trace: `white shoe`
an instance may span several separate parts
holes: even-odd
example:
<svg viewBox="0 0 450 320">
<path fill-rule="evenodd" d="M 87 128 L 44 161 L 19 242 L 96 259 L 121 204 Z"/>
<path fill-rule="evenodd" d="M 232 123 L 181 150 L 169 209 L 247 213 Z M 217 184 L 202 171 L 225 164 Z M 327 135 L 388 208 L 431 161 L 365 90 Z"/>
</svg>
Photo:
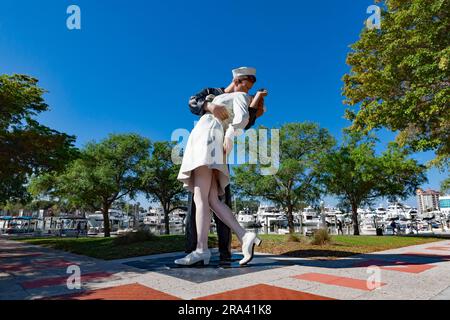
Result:
<svg viewBox="0 0 450 320">
<path fill-rule="evenodd" d="M 174 263 L 178 265 L 189 266 L 193 265 L 202 261 L 204 265 L 208 265 L 210 261 L 211 256 L 211 252 L 209 250 L 202 253 L 195 251 L 189 254 L 185 257 L 184 258 L 175 260 Z"/>
<path fill-rule="evenodd" d="M 242 242 L 242 251 L 244 255 L 244 257 L 239 263 L 240 265 L 244 265 L 249 263 L 253 258 L 254 254 L 254 249 L 255 245 L 260 246 L 262 242 L 257 236 L 255 233 L 251 232 L 247 232 L 243 237 Z"/>
</svg>

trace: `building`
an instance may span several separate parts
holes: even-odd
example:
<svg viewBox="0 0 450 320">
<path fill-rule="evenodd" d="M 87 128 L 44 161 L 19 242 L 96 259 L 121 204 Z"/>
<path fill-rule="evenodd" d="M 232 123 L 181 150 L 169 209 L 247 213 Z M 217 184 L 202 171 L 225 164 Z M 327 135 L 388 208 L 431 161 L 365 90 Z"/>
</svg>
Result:
<svg viewBox="0 0 450 320">
<path fill-rule="evenodd" d="M 416 193 L 417 197 L 418 204 L 418 208 L 420 213 L 424 213 L 434 211 L 438 211 L 440 210 L 439 201 L 440 193 L 437 191 L 429 189 L 427 191 L 421 190 L 423 189 L 418 189 Z"/>
<path fill-rule="evenodd" d="M 445 195 L 447 196 L 441 196 L 439 199 L 440 210 L 444 213 L 446 214 L 450 214 L 450 195 Z"/>
</svg>

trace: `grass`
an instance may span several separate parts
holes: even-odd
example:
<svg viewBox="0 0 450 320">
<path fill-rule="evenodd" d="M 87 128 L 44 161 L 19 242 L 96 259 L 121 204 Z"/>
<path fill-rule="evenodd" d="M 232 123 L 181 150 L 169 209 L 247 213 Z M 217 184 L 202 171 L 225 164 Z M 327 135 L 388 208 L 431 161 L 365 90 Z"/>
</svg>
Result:
<svg viewBox="0 0 450 320">
<path fill-rule="evenodd" d="M 315 245 L 311 243 L 311 239 L 303 236 L 296 236 L 295 238 L 289 235 L 260 235 L 263 242 L 261 247 L 256 248 L 257 252 L 295 257 L 311 258 L 316 259 L 333 259 L 351 256 L 357 254 L 369 253 L 433 242 L 443 240 L 439 238 L 429 237 L 410 237 L 412 236 L 401 237 L 383 236 L 385 237 L 365 236 L 349 236 L 343 235 L 335 236 L 331 236 L 331 241 L 323 245 Z M 240 248 L 239 242 L 234 237 L 232 247 L 236 249 Z"/>
<path fill-rule="evenodd" d="M 310 242 L 311 244 L 316 245 L 320 245 L 322 246 L 330 243 L 331 241 L 331 237 L 329 233 L 326 229 L 320 229 L 315 232 L 313 238 Z"/>
<path fill-rule="evenodd" d="M 141 242 L 125 244 L 121 245 L 117 244 L 117 238 L 45 238 L 23 239 L 19 240 L 27 243 L 46 247 L 105 260 L 121 259 L 126 258 L 172 252 L 184 251 L 185 243 L 185 237 L 182 235 L 163 235 L 161 236 L 156 236 L 151 240 Z M 211 236 L 208 243 L 212 247 L 217 246 L 217 242 L 215 237 Z"/>
<path fill-rule="evenodd" d="M 256 248 L 257 252 L 296 257 L 301 257 L 317 259 L 334 259 L 363 253 L 367 253 L 439 241 L 443 239 L 428 237 L 395 237 L 389 236 L 385 237 L 365 236 L 332 236 L 329 243 L 322 245 L 313 245 L 309 238 L 299 235 L 260 235 L 263 242 L 261 247 Z M 139 242 L 119 245 L 114 242 L 114 238 L 46 238 L 20 239 L 24 242 L 106 260 L 119 259 L 163 253 L 184 251 L 185 241 L 185 235 L 163 235 L 156 236 L 150 240 Z M 217 238 L 214 234 L 209 236 L 209 247 L 217 247 Z M 233 238 L 232 248 L 240 250 L 240 245 L 236 238 Z"/>
</svg>

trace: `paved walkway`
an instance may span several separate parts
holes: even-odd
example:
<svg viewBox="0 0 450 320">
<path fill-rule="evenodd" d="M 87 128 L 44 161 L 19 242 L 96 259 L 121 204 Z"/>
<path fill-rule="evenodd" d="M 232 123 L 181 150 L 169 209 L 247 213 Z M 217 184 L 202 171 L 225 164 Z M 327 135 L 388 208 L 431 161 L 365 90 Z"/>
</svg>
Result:
<svg viewBox="0 0 450 320">
<path fill-rule="evenodd" d="M 8 240 L 0 239 L 0 300 L 45 299 L 109 299 L 168 300 L 172 299 L 229 300 L 275 300 L 366 299 L 450 299 L 450 240 L 333 260 L 314 260 L 258 254 L 249 266 L 239 267 L 238 262 L 242 256 L 236 252 L 233 262 L 221 265 L 216 257 L 208 267 L 181 268 L 173 264 L 173 260 L 184 255 L 183 253 L 167 254 L 112 261 L 104 261 Z M 68 289 L 67 281 L 73 279 L 73 266 L 79 267 L 81 278 L 81 289 Z"/>
</svg>

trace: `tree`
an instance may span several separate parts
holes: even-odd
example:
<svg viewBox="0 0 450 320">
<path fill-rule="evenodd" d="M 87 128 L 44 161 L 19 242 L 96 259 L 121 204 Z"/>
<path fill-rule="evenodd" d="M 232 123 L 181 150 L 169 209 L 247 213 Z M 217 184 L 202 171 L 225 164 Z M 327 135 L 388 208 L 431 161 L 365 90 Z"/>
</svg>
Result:
<svg viewBox="0 0 450 320">
<path fill-rule="evenodd" d="M 446 193 L 450 192 L 450 178 L 448 178 L 443 181 L 442 180 L 441 187 L 441 192 L 442 194 L 446 194 Z"/>
<path fill-rule="evenodd" d="M 23 205 L 21 203 L 17 202 L 11 202 L 7 201 L 3 206 L 2 209 L 6 214 L 8 216 L 13 216 L 18 215 L 21 209 L 23 209 Z"/>
<path fill-rule="evenodd" d="M 381 29 L 363 30 L 358 41 L 351 46 L 352 51 L 347 58 L 347 62 L 351 69 L 344 77 L 345 84 L 343 93 L 346 97 L 345 103 L 350 106 L 358 106 L 352 110 L 347 110 L 346 117 L 354 122 L 351 127 L 354 131 L 366 132 L 383 127 L 398 132 L 397 141 L 401 146 L 408 146 L 414 151 L 435 150 L 436 158 L 430 163 L 442 167 L 448 166 L 450 147 L 450 81 L 449 77 L 450 51 L 450 41 L 449 0 L 384 0 Z"/>
<path fill-rule="evenodd" d="M 104 229 L 105 237 L 110 237 L 109 210 L 114 202 L 127 197 L 133 198 L 138 191 L 140 186 L 139 169 L 144 161 L 148 159 L 148 153 L 150 145 L 149 140 L 133 133 L 120 135 L 111 134 L 108 138 L 99 143 L 91 142 L 82 150 L 80 158 L 72 162 L 63 174 L 55 176 L 46 176 L 39 178 L 33 183 L 34 193 L 46 193 L 67 200 L 75 206 L 88 206 L 102 212 L 104 221 Z"/>
<path fill-rule="evenodd" d="M 72 201 L 73 199 L 64 197 L 64 195 L 60 194 L 61 190 L 57 187 L 59 182 L 58 177 L 64 173 L 51 172 L 32 177 L 28 186 L 28 191 L 33 197 L 33 201 L 27 204 L 26 208 L 28 208 L 33 211 L 37 211 L 41 209 L 46 210 L 51 208 L 53 212 L 57 214 L 62 213 L 73 213 L 79 211 L 84 214 L 87 212 L 97 210 L 96 208 L 84 203 Z"/>
<path fill-rule="evenodd" d="M 342 145 L 322 159 L 321 165 L 323 172 L 322 180 L 328 192 L 341 198 L 341 203 L 350 204 L 355 235 L 359 235 L 359 225 L 357 209 L 364 204 L 369 204 L 378 197 L 397 197 L 403 199 L 413 194 L 419 185 L 427 181 L 425 173 L 426 167 L 419 164 L 414 160 L 408 158 L 408 152 L 393 142 L 381 156 L 375 155 L 375 139 L 371 137 L 365 137 L 360 134 L 352 134 L 346 137 Z"/>
<path fill-rule="evenodd" d="M 335 144 L 335 140 L 326 129 L 320 128 L 317 124 L 305 122 L 306 123 L 291 123 L 283 125 L 280 130 L 280 165 L 277 174 L 265 176 L 261 175 L 262 164 L 247 164 L 239 166 L 234 169 L 234 183 L 238 192 L 244 196 L 265 198 L 282 207 L 287 213 L 290 233 L 294 233 L 293 211 L 299 209 L 305 203 L 313 203 L 318 201 L 323 190 L 320 184 L 320 178 L 321 171 L 318 166 L 321 157 L 329 151 Z"/>
<path fill-rule="evenodd" d="M 235 212 L 237 213 L 246 209 L 250 210 L 252 212 L 257 212 L 259 208 L 260 204 L 260 202 L 256 200 L 242 198 L 240 197 L 236 197 L 235 201 L 236 209 L 235 207 Z"/>
<path fill-rule="evenodd" d="M 179 208 L 186 208 L 182 199 L 187 193 L 183 186 L 177 179 L 178 174 L 181 166 L 174 164 L 172 160 L 172 148 L 173 144 L 168 142 L 155 142 L 152 147 L 150 158 L 144 162 L 140 172 L 141 182 L 141 190 L 146 193 L 148 198 L 155 201 L 159 201 L 164 211 L 165 227 L 165 233 L 170 235 L 169 222 L 169 214 L 173 211 Z"/>
<path fill-rule="evenodd" d="M 121 199 L 116 201 L 112 204 L 112 209 L 114 209 L 122 211 L 128 213 L 133 211 L 129 208 L 132 206 L 123 199 Z"/>
<path fill-rule="evenodd" d="M 43 96 L 46 91 L 38 86 L 38 80 L 25 75 L 0 75 L 0 204 L 9 201 L 18 201 L 27 202 L 29 198 L 26 186 L 30 175 L 63 170 L 68 163 L 77 156 L 77 151 L 74 147 L 75 137 L 51 129 L 38 123 L 34 118 L 38 114 L 48 110 L 48 106 L 44 101 Z"/>
</svg>

